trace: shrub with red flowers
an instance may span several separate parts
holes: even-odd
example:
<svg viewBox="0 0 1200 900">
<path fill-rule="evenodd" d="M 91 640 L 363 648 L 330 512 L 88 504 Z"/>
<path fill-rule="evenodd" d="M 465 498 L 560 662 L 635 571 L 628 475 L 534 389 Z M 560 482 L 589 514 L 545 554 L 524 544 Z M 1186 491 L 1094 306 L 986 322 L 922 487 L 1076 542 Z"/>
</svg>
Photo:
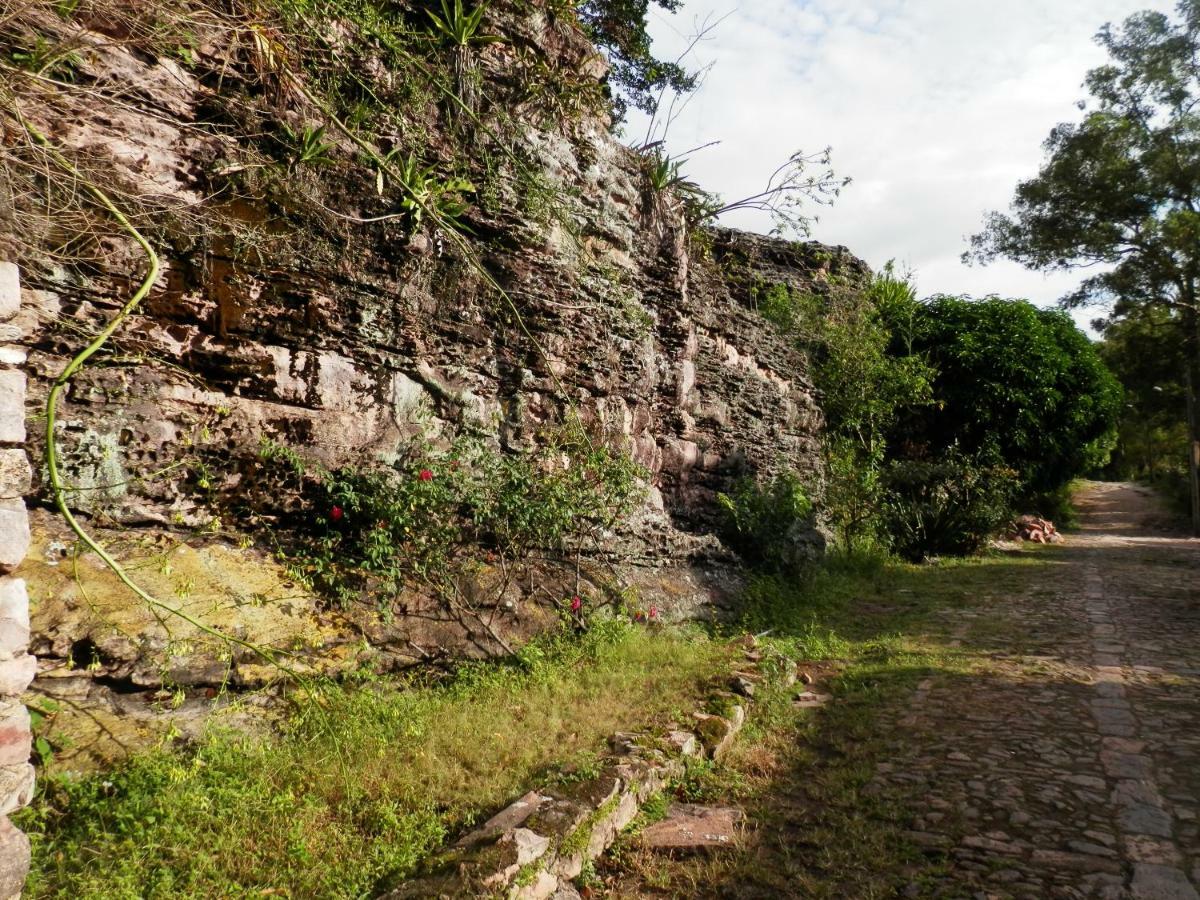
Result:
<svg viewBox="0 0 1200 900">
<path fill-rule="evenodd" d="M 435 593 L 452 591 L 455 574 L 484 558 L 492 566 L 522 561 L 533 551 L 548 557 L 597 538 L 630 509 L 638 490 L 640 470 L 626 455 L 595 445 L 577 428 L 546 435 L 535 451 L 502 455 L 477 440 L 459 439 L 445 452 L 418 447 L 400 464 L 362 469 L 306 470 L 305 501 L 314 512 L 299 543 L 285 550 L 296 575 L 343 604 L 370 596 L 386 611 L 404 584 L 418 583 Z M 275 446 L 268 451 L 294 467 L 303 465 L 293 452 Z M 578 613 L 583 602 L 576 596 L 571 611 Z"/>
</svg>

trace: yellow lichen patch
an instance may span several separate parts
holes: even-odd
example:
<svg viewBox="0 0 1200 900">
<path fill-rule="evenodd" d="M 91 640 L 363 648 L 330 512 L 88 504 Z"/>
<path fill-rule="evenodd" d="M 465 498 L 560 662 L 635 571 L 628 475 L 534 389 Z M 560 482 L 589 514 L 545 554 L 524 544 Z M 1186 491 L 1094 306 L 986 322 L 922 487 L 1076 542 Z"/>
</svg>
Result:
<svg viewBox="0 0 1200 900">
<path fill-rule="evenodd" d="M 168 609 L 153 609 L 133 594 L 98 558 L 71 541 L 72 534 L 47 512 L 32 514 L 33 539 L 30 552 L 16 574 L 26 580 L 31 600 L 32 650 L 39 656 L 40 670 L 32 691 L 53 701 L 54 711 L 48 722 L 57 761 L 82 769 L 160 740 L 165 734 L 193 734 L 221 702 L 225 688 L 256 688 L 280 678 L 282 670 L 243 645 L 218 639 L 171 612 L 175 610 L 221 633 L 277 654 L 282 664 L 294 673 L 321 673 L 347 666 L 360 645 L 347 640 L 348 628 L 266 553 L 213 536 L 107 531 L 97 535 L 133 578 Z"/>
<path fill-rule="evenodd" d="M 110 550 L 139 584 L 165 605 L 232 637 L 276 650 L 301 651 L 322 647 L 339 632 L 330 621 L 322 619 L 319 600 L 288 576 L 284 568 L 257 549 L 236 547 L 219 538 L 143 533 L 132 539 L 112 532 L 102 536 Z M 72 644 L 87 637 L 115 665 L 156 651 L 163 656 L 168 668 L 177 668 L 198 657 L 228 662 L 230 648 L 169 611 L 151 609 L 129 591 L 97 557 L 79 549 L 48 516 L 34 514 L 32 549 L 17 574 L 28 582 L 33 630 L 43 643 L 43 653 L 66 660 Z M 234 660 L 247 656 L 247 649 L 235 649 Z M 205 678 L 179 680 L 208 682 Z"/>
</svg>

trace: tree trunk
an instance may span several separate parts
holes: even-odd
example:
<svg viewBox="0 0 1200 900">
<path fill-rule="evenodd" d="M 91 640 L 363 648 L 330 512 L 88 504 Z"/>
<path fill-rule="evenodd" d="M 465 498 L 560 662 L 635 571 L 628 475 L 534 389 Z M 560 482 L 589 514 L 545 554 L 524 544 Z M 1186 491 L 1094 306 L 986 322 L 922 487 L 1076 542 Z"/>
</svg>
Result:
<svg viewBox="0 0 1200 900">
<path fill-rule="evenodd" d="M 1189 445 L 1189 470 L 1192 526 L 1193 535 L 1200 536 L 1200 414 L 1198 414 L 1196 390 L 1200 383 L 1200 318 L 1197 314 L 1194 291 L 1189 291 L 1190 302 L 1184 312 L 1187 329 L 1187 368 L 1185 385 L 1186 389 Z"/>
</svg>

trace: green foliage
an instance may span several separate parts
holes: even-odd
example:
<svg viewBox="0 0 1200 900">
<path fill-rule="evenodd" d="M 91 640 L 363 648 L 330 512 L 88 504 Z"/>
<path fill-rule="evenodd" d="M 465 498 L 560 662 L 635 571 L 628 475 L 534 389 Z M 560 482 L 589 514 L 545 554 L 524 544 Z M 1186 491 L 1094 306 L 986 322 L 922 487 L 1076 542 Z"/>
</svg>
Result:
<svg viewBox="0 0 1200 900">
<path fill-rule="evenodd" d="M 75 80 L 76 72 L 81 60 L 78 53 L 62 45 L 48 41 L 43 36 L 38 36 L 32 45 L 23 49 L 12 49 L 9 53 L 10 60 L 16 67 L 36 75 L 60 81 L 71 82 Z M 63 17 L 69 16 L 69 11 Z"/>
<path fill-rule="evenodd" d="M 1109 62 L 1090 71 L 1085 83 L 1091 99 L 1081 104 L 1082 120 L 1055 126 L 1045 143 L 1046 159 L 1037 176 L 1018 185 L 1010 214 L 990 213 L 983 231 L 972 239 L 971 257 L 984 262 L 1004 256 L 1036 269 L 1092 268 L 1092 273 L 1066 301 L 1069 305 L 1102 304 L 1111 308 L 1110 320 L 1156 318 L 1163 327 L 1157 331 L 1150 357 L 1165 358 L 1183 349 L 1182 366 L 1195 390 L 1200 390 L 1200 122 L 1195 109 L 1200 96 L 1200 70 L 1195 63 L 1200 47 L 1200 5 L 1194 0 L 1179 0 L 1176 22 L 1157 10 L 1134 13 L 1121 26 L 1105 25 L 1096 40 L 1109 54 Z M 1164 440 L 1186 426 L 1182 405 L 1175 406 L 1172 425 L 1157 425 Z M 1145 445 L 1133 451 L 1144 456 L 1155 451 Z"/>
<path fill-rule="evenodd" d="M 433 166 L 422 166 L 413 154 L 401 157 L 399 149 L 395 149 L 384 157 L 384 165 L 377 167 L 376 186 L 378 193 L 382 194 L 387 186 L 387 170 L 394 168 L 403 194 L 400 205 L 409 215 L 411 227 L 414 231 L 421 225 L 424 215 L 428 212 L 434 215 L 439 223 L 449 225 L 460 230 L 469 230 L 459 218 L 470 208 L 463 195 L 475 192 L 475 185 L 467 179 L 457 177 L 439 178 Z"/>
<path fill-rule="evenodd" d="M 933 391 L 936 403 L 895 426 L 893 440 L 908 447 L 907 457 L 922 459 L 934 458 L 957 448 L 968 455 L 985 454 L 1016 470 L 1023 487 L 1032 492 L 1053 491 L 1079 475 L 1103 465 L 1114 438 L 1114 428 L 1122 400 L 1120 387 L 1105 367 L 1093 345 L 1066 313 L 1039 309 L 1027 302 L 991 298 L 979 301 L 943 296 L 922 304 L 914 320 L 910 346 L 937 370 Z"/>
<path fill-rule="evenodd" d="M 615 123 L 623 120 L 630 105 L 645 112 L 652 112 L 657 106 L 659 93 L 665 89 L 681 93 L 691 92 L 697 85 L 697 75 L 687 72 L 680 64 L 656 59 L 651 52 L 651 42 L 647 29 L 647 15 L 651 3 L 669 12 L 676 12 L 683 0 L 583 0 L 576 5 L 576 13 L 594 43 L 606 53 L 613 67 L 609 77 L 610 84 L 617 86 L 618 94 L 612 98 Z"/>
<path fill-rule="evenodd" d="M 304 166 L 326 166 L 334 163 L 330 153 L 336 144 L 324 140 L 326 126 L 305 126 L 298 132 L 283 124 L 284 139 L 289 153 L 289 171 Z"/>
<path fill-rule="evenodd" d="M 894 550 L 906 559 L 919 560 L 927 556 L 941 554 L 962 555 L 977 552 L 1008 521 L 1012 501 L 1020 484 L 1016 472 L 991 461 L 950 451 L 932 460 L 901 460 L 891 463 L 884 474 L 885 487 L 884 520 Z"/>
<path fill-rule="evenodd" d="M 798 566 L 794 537 L 797 527 L 811 525 L 813 506 L 799 477 L 795 473 L 784 472 L 762 486 L 750 477 L 737 481 L 728 494 L 720 493 L 717 497 L 723 516 L 723 538 L 748 561 L 771 570 L 794 571 Z"/>
<path fill-rule="evenodd" d="M 1099 350 L 1101 358 L 1123 385 L 1125 401 L 1118 430 L 1118 436 L 1108 474 L 1123 479 L 1186 479 L 1188 444 L 1186 417 L 1186 348 L 1181 340 L 1176 315 L 1166 310 L 1147 310 L 1141 315 L 1120 321 L 1105 323 Z"/>
<path fill-rule="evenodd" d="M 871 546 L 887 542 L 880 513 L 883 501 L 881 475 L 888 445 L 887 434 L 901 417 L 930 403 L 932 371 L 921 356 L 897 349 L 896 335 L 917 304 L 910 280 L 897 276 L 890 265 L 873 278 L 865 290 L 834 290 L 824 295 L 799 293 L 781 283 L 753 288 L 752 294 L 760 313 L 784 333 L 793 337 L 812 359 L 814 381 L 821 392 L 827 430 L 825 449 L 828 478 L 825 500 L 826 512 L 843 547 Z"/>
<path fill-rule="evenodd" d="M 654 152 L 647 157 L 647 175 L 651 188 L 657 192 L 662 192 L 676 185 L 682 180 L 681 169 L 684 160 L 674 159 L 662 152 Z"/>
<path fill-rule="evenodd" d="M 636 500 L 641 472 L 628 456 L 591 443 L 577 428 L 548 433 L 534 451 L 500 455 L 473 439 L 458 439 L 446 452 L 417 447 L 402 464 L 372 468 L 309 469 L 292 451 L 268 444 L 263 455 L 303 478 L 302 502 L 309 513 L 294 543 L 282 549 L 297 575 L 343 605 L 369 595 L 386 615 L 405 585 L 420 584 L 440 594 L 452 595 L 456 575 L 473 565 L 481 552 L 503 563 L 520 562 L 532 552 L 561 555 L 569 546 L 594 537 L 626 513 Z"/>
<path fill-rule="evenodd" d="M 455 46 L 464 47 L 472 43 L 483 43 L 496 41 L 500 38 L 480 34 L 482 19 L 487 9 L 487 3 L 480 3 L 472 10 L 465 10 L 462 0 L 440 0 L 441 14 L 431 10 L 425 10 L 431 21 L 434 32 Z"/>
<path fill-rule="evenodd" d="M 537 664 L 469 664 L 436 685 L 366 675 L 296 702 L 283 718 L 256 736 L 214 726 L 190 746 L 140 752 L 106 772 L 88 776 L 55 775 L 41 778 L 38 803 L 18 815 L 34 846 L 33 868 L 25 895 L 86 900 L 250 897 L 266 896 L 352 898 L 378 896 L 442 847 L 447 837 L 540 783 L 547 771 L 603 749 L 608 735 L 695 707 L 709 678 L 728 667 L 729 648 L 696 632 L 673 634 L 611 621 L 581 635 L 551 634 L 535 643 Z"/>
</svg>

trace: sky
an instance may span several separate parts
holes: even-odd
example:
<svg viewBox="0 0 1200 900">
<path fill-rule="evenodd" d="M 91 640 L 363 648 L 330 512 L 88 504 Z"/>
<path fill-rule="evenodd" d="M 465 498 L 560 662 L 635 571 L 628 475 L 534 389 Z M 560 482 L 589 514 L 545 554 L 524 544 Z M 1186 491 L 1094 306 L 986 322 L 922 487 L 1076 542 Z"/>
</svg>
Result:
<svg viewBox="0 0 1200 900">
<path fill-rule="evenodd" d="M 1043 158 L 1042 142 L 1057 122 L 1078 120 L 1084 74 L 1107 57 L 1092 39 L 1101 26 L 1144 9 L 1172 12 L 1172 0 L 736 0 L 687 0 L 674 16 L 652 7 L 650 26 L 656 56 L 670 60 L 682 52 L 700 22 L 723 19 L 687 60 L 690 68 L 713 64 L 704 84 L 670 128 L 665 145 L 675 155 L 715 140 L 721 143 L 690 156 L 683 173 L 727 199 L 751 195 L 795 150 L 816 151 L 832 146 L 834 171 L 853 179 L 832 208 L 820 207 L 812 238 L 846 246 L 877 269 L 889 260 L 913 270 L 919 292 L 1020 297 L 1051 306 L 1082 277 L 1072 273 L 1042 274 L 1008 262 L 966 266 L 959 259 L 989 209 L 1007 210 L 1018 182 L 1035 175 Z M 723 224 L 763 231 L 771 226 L 760 213 L 726 217 Z M 625 133 L 635 143 L 645 132 L 645 118 L 631 118 Z M 1081 325 L 1102 311 L 1079 311 Z"/>
</svg>

